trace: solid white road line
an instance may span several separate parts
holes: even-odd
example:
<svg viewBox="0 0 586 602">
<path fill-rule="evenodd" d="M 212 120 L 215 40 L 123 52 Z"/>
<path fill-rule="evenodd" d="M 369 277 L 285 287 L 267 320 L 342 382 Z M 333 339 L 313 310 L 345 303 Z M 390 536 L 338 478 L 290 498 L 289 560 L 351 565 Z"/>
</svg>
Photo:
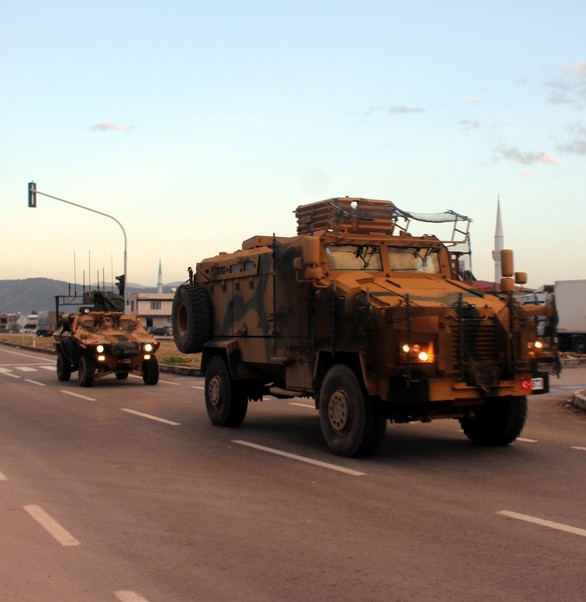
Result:
<svg viewBox="0 0 586 602">
<path fill-rule="evenodd" d="M 537 443 L 538 441 L 538 440 L 519 437 L 515 440 L 528 443 Z"/>
<path fill-rule="evenodd" d="M 270 453 L 299 461 L 321 467 L 340 472 L 354 476 L 364 476 L 366 473 L 343 467 L 333 464 L 327 463 L 309 458 L 286 452 L 241 440 L 233 440 L 234 443 Z"/>
<path fill-rule="evenodd" d="M 50 534 L 63 546 L 75 546 L 79 545 L 79 541 L 77 540 L 66 530 L 41 508 L 35 505 L 28 505 L 23 507 L 29 514 L 33 518 Z"/>
<path fill-rule="evenodd" d="M 167 424 L 177 426 L 181 424 L 179 423 L 161 418 L 133 410 L 132 409 L 122 408 L 121 410 L 125 412 L 129 413 L 149 419 L 155 421 Z"/>
<path fill-rule="evenodd" d="M 56 370 L 55 365 L 51 364 L 51 365 L 43 364 L 45 365 L 40 365 L 39 368 L 52 371 Z"/>
<path fill-rule="evenodd" d="M 0 472 L 0 481 L 6 481 L 7 479 L 7 478 L 4 474 Z"/>
<path fill-rule="evenodd" d="M 192 386 L 192 388 L 200 390 L 205 390 L 205 387 L 203 386 Z"/>
<path fill-rule="evenodd" d="M 137 593 L 133 591 L 126 590 L 115 591 L 114 594 L 121 602 L 148 602 L 148 600 Z"/>
<path fill-rule="evenodd" d="M 315 406 L 311 404 L 302 403 L 296 402 L 290 402 L 289 405 L 297 406 L 305 408 L 314 409 L 315 409 Z"/>
<path fill-rule="evenodd" d="M 503 511 L 497 511 L 497 514 L 504 516 L 550 528 L 561 531 L 581 536 L 586 538 L 586 529 L 582 529 L 559 523 L 531 516 L 509 511 Z"/>
<path fill-rule="evenodd" d="M 46 386 L 46 384 L 45 383 L 41 383 L 37 381 L 30 379 L 24 379 L 25 381 L 26 382 L 40 386 Z"/>
<path fill-rule="evenodd" d="M 37 370 L 38 369 L 28 366 L 17 366 L 16 369 L 21 371 L 24 372 L 36 372 Z"/>
<path fill-rule="evenodd" d="M 572 446 L 571 449 L 582 451 L 586 451 L 586 447 L 574 446 Z"/>
<path fill-rule="evenodd" d="M 10 369 L 0 368 L 0 373 L 13 378 L 20 379 L 21 377 L 17 375 L 11 373 Z"/>
<path fill-rule="evenodd" d="M 86 396 L 72 392 L 65 390 L 60 390 L 60 392 L 61 392 L 74 397 L 89 401 L 97 401 L 97 399 Z"/>
</svg>

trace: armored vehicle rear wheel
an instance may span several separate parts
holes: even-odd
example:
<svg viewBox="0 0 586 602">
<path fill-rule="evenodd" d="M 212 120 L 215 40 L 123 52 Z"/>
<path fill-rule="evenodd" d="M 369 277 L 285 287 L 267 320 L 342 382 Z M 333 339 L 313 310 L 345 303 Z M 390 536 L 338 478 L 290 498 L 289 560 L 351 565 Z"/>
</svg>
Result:
<svg viewBox="0 0 586 602">
<path fill-rule="evenodd" d="M 198 284 L 181 285 L 175 293 L 172 310 L 172 324 L 174 340 L 179 351 L 183 353 L 198 353 L 202 351 L 204 343 L 212 338 L 212 305 L 207 290 Z"/>
<path fill-rule="evenodd" d="M 478 445 L 499 446 L 509 444 L 519 436 L 523 429 L 527 414 L 527 398 L 523 396 L 510 396 L 502 398 L 490 398 L 485 405 L 480 407 L 472 418 L 465 418 L 460 420 L 463 431 L 471 442 Z"/>
<path fill-rule="evenodd" d="M 65 382 L 69 381 L 72 373 L 71 365 L 68 359 L 64 356 L 63 352 L 59 350 L 57 354 L 56 368 L 57 372 L 57 377 L 59 381 Z"/>
<path fill-rule="evenodd" d="M 384 438 L 386 429 L 386 419 L 382 407 L 364 392 L 356 375 L 347 365 L 337 364 L 328 370 L 320 391 L 320 406 L 319 410 L 322 433 L 330 449 L 334 454 L 346 457 L 368 456 L 376 452 L 379 448 Z"/>
<path fill-rule="evenodd" d="M 149 360 L 144 361 L 142 365 L 143 375 L 143 381 L 145 385 L 157 385 L 159 378 L 159 367 L 157 358 L 154 356 Z"/>
<path fill-rule="evenodd" d="M 244 389 L 240 387 L 230 376 L 226 362 L 219 356 L 213 356 L 208 364 L 205 375 L 205 396 L 206 408 L 210 421 L 217 426 L 232 427 L 238 427 L 244 420 L 248 406 L 248 397 Z"/>
<path fill-rule="evenodd" d="M 85 356 L 81 356 L 79 363 L 79 371 L 78 373 L 79 383 L 81 387 L 92 387 L 94 383 L 96 369 L 94 360 L 92 358 Z"/>
</svg>

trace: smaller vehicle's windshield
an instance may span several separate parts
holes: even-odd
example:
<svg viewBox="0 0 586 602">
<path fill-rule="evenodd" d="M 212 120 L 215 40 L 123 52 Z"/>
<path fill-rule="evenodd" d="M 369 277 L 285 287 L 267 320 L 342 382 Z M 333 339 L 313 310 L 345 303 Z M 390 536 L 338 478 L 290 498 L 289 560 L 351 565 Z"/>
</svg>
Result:
<svg viewBox="0 0 586 602">
<path fill-rule="evenodd" d="M 399 272 L 440 273 L 439 249 L 435 248 L 401 247 L 392 247 L 388 249 L 389 262 L 392 271 Z"/>
<path fill-rule="evenodd" d="M 382 265 L 379 245 L 364 244 L 366 245 L 347 244 L 336 244 L 334 243 L 327 246 L 326 251 L 328 259 L 328 267 L 332 270 L 361 270 L 382 271 Z"/>
</svg>

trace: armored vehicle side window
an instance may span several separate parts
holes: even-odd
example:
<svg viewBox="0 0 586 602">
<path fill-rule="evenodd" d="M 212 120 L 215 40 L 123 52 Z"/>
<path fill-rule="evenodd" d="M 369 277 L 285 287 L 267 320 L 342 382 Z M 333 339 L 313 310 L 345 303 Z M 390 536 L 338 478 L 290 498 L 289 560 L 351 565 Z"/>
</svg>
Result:
<svg viewBox="0 0 586 602">
<path fill-rule="evenodd" d="M 389 262 L 392 270 L 398 272 L 440 273 L 440 264 L 439 260 L 438 249 L 432 248 L 398 247 L 388 248 Z"/>
<path fill-rule="evenodd" d="M 380 249 L 378 245 L 349 245 L 331 244 L 326 247 L 329 269 L 334 270 L 359 270 L 382 271 L 382 264 L 381 260 Z"/>
</svg>

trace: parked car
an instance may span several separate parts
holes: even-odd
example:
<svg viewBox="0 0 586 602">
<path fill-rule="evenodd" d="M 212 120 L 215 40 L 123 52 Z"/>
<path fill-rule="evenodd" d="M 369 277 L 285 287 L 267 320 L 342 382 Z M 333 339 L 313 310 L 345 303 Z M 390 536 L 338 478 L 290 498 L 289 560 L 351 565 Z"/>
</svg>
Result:
<svg viewBox="0 0 586 602">
<path fill-rule="evenodd" d="M 152 334 L 155 336 L 172 336 L 172 330 L 171 326 L 166 326 L 162 327 L 157 327 L 153 329 Z"/>
</svg>

